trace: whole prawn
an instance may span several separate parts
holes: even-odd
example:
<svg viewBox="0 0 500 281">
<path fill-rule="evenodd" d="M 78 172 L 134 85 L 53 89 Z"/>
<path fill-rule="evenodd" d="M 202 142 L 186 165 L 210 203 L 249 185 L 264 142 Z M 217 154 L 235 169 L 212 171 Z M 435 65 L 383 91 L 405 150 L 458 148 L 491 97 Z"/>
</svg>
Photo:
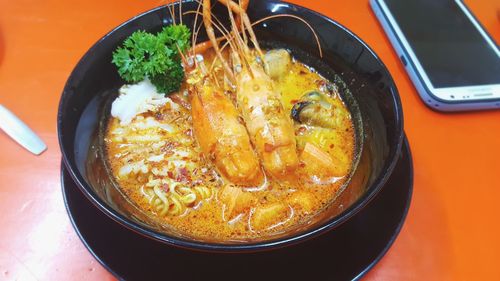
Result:
<svg viewBox="0 0 500 281">
<path fill-rule="evenodd" d="M 231 76 L 235 82 L 236 90 L 236 101 L 253 144 L 264 168 L 270 175 L 279 180 L 285 179 L 292 175 L 299 163 L 296 147 L 296 142 L 292 120 L 285 111 L 281 101 L 281 96 L 274 86 L 274 82 L 265 71 L 262 61 L 263 56 L 244 7 L 230 0 L 218 0 L 228 7 L 232 25 L 233 43 L 237 48 L 231 48 L 231 57 L 233 64 L 233 72 Z M 228 66 L 219 49 L 217 39 L 212 31 L 210 16 L 210 0 L 203 0 L 204 21 L 208 36 L 218 57 L 227 72 Z M 246 43 L 245 27 L 256 50 L 250 50 Z M 240 36 L 236 20 L 232 16 L 233 11 L 241 20 L 240 28 L 244 37 Z M 246 0 L 243 6 L 247 5 Z"/>
<path fill-rule="evenodd" d="M 212 47 L 220 63 L 219 67 L 225 73 L 225 80 L 235 92 L 236 107 L 233 106 L 231 99 L 211 84 L 196 85 L 197 94 L 192 97 L 193 122 L 198 140 L 205 153 L 221 151 L 224 158 L 212 157 L 220 171 L 233 171 L 236 175 L 239 168 L 244 177 L 231 177 L 243 179 L 248 183 L 248 178 L 261 179 L 263 175 L 260 169 L 256 170 L 254 158 L 257 154 L 266 173 L 277 180 L 293 180 L 296 176 L 295 171 L 299 165 L 293 121 L 285 110 L 281 101 L 281 94 L 266 71 L 267 67 L 264 62 L 262 51 L 252 29 L 252 25 L 245 11 L 249 0 L 241 0 L 238 4 L 230 0 L 218 0 L 228 7 L 231 24 L 231 34 L 225 33 L 218 27 L 224 38 L 216 38 L 211 17 L 210 0 L 203 0 L 203 20 L 209 40 L 193 47 L 194 53 Z M 253 192 L 245 192 L 227 183 L 220 191 L 218 196 L 223 205 L 223 218 L 232 220 L 242 214 L 248 214 L 252 227 L 258 231 L 285 221 L 289 218 L 291 207 L 297 205 L 310 211 L 311 196 L 307 193 L 298 193 L 282 202 L 276 202 L 255 208 L 258 199 Z M 231 67 L 218 45 L 223 39 L 230 48 Z M 238 140 L 245 145 L 250 141 L 256 152 L 252 153 L 251 149 L 237 150 L 241 147 L 225 140 Z M 247 44 L 247 38 L 254 44 L 256 50 L 251 50 Z M 242 122 L 236 122 L 241 114 Z M 234 19 L 232 13 L 238 17 Z M 251 173 L 258 170 L 258 174 Z"/>
<path fill-rule="evenodd" d="M 263 58 L 263 53 L 259 45 L 248 16 L 245 11 L 249 1 L 242 0 L 238 3 L 231 0 L 217 0 L 227 7 L 231 22 L 231 32 L 226 30 L 226 35 L 221 27 L 216 26 L 223 35 L 221 38 L 217 38 L 214 31 L 211 10 L 211 0 L 202 0 L 202 11 L 203 21 L 209 40 L 193 47 L 193 53 L 212 47 L 220 63 L 225 76 L 225 81 L 231 84 L 236 93 L 236 107 L 241 115 L 243 122 L 238 123 L 246 128 L 250 140 L 265 171 L 274 178 L 281 180 L 293 178 L 299 162 L 296 146 L 296 142 L 292 119 L 284 109 L 281 99 L 281 94 L 277 90 L 271 77 L 266 72 L 266 68 Z M 230 56 L 232 63 L 232 68 L 222 53 L 219 42 L 225 39 L 230 46 Z M 232 132 L 226 132 L 224 136 L 220 130 L 212 130 L 210 136 L 229 137 Z M 312 29 L 304 20 L 292 15 L 274 15 L 267 18 L 287 16 L 296 18 L 304 22 Z M 247 45 L 247 31 L 248 37 L 256 49 L 252 51 Z M 238 129 L 234 136 L 240 138 L 245 135 Z M 222 161 L 216 161 L 216 166 L 223 170 Z M 232 120 L 239 119 L 235 112 L 231 112 Z M 201 138 L 210 139 L 208 130 Z M 255 168 L 253 157 L 249 162 L 253 163 L 250 167 Z M 257 178 L 261 179 L 263 174 L 259 171 Z M 211 114 L 219 114 L 216 112 L 208 112 L 204 115 Z M 230 99 L 221 95 L 219 99 Z M 218 143 L 222 145 L 224 141 L 219 139 Z M 200 145 L 207 151 L 201 140 Z M 230 163 L 231 169 L 236 167 Z M 215 138 L 210 141 L 215 144 Z M 240 157 L 240 161 L 247 160 Z M 232 17 L 234 12 L 236 19 Z M 201 132 L 201 128 L 195 131 Z"/>
<path fill-rule="evenodd" d="M 219 172 L 226 178 L 234 184 L 246 186 L 255 186 L 260 184 L 263 179 L 262 171 L 260 168 L 258 159 L 252 148 L 248 134 L 244 126 L 238 119 L 238 113 L 231 101 L 223 92 L 223 91 L 206 82 L 194 87 L 195 94 L 192 95 L 191 102 L 192 117 L 195 136 L 199 143 L 202 150 L 215 165 Z"/>
<path fill-rule="evenodd" d="M 247 187 L 257 186 L 263 182 L 264 176 L 257 155 L 253 149 L 249 136 L 236 108 L 230 99 L 219 86 L 216 78 L 211 75 L 205 66 L 202 59 L 198 59 L 196 53 L 192 53 L 195 67 L 187 71 L 187 79 L 189 86 L 194 134 L 203 152 L 212 162 L 222 176 L 234 184 Z"/>
</svg>

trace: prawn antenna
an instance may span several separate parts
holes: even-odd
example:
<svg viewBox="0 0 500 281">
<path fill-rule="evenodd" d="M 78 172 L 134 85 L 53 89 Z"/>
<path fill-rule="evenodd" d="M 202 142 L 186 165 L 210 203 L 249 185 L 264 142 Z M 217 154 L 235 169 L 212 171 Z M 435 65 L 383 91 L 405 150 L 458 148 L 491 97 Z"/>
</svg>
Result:
<svg viewBox="0 0 500 281">
<path fill-rule="evenodd" d="M 201 14 L 206 22 L 207 20 L 212 28 L 212 25 L 216 30 L 222 34 L 221 38 L 215 38 L 215 45 L 212 41 L 212 45 L 216 52 L 217 56 L 212 63 L 210 70 L 212 70 L 215 63 L 218 59 L 222 61 L 225 71 L 228 72 L 229 77 L 232 79 L 234 78 L 234 75 L 229 67 L 222 58 L 221 50 L 219 48 L 217 44 L 219 41 L 224 40 L 229 43 L 231 49 L 236 51 L 236 47 L 232 44 L 230 35 L 228 35 L 229 32 L 221 23 L 216 17 L 212 15 L 214 19 L 210 18 L 206 18 L 204 14 L 196 11 L 188 11 L 184 14 L 192 14 L 194 13 L 198 15 Z M 210 32 L 208 29 L 206 33 Z M 195 49 L 197 48 L 192 48 Z"/>
<path fill-rule="evenodd" d="M 277 14 L 279 15 L 274 15 L 268 16 L 258 20 L 253 23 L 252 22 L 252 26 L 274 18 L 285 17 L 293 18 L 299 20 L 305 24 L 311 31 L 315 39 L 318 49 L 320 57 L 322 58 L 323 56 L 322 48 L 317 34 L 313 27 L 305 20 L 302 18 L 298 16 L 290 14 Z"/>
<path fill-rule="evenodd" d="M 201 23 L 199 27 L 197 27 L 198 16 L 200 15 L 200 11 L 202 3 L 200 2 L 198 2 L 198 6 L 196 12 L 194 22 L 192 36 L 192 56 L 195 58 L 196 56 L 196 49 L 195 47 L 198 35 L 199 32 L 201 28 Z M 195 64 L 195 65 L 197 64 L 196 59 L 195 60 L 194 58 Z"/>
<path fill-rule="evenodd" d="M 248 46 L 245 44 L 238 31 L 236 23 L 231 10 L 229 6 L 227 6 L 228 11 L 231 25 L 232 26 L 233 34 L 234 37 L 238 47 L 238 54 L 242 61 L 243 61 L 242 66 L 243 66 L 248 69 L 249 72 L 251 77 L 254 78 L 254 75 L 250 66 L 246 55 L 244 55 L 249 53 Z"/>
<path fill-rule="evenodd" d="M 212 25 L 210 0 L 204 0 L 203 5 L 203 17 L 206 30 L 209 38 L 212 43 L 217 56 L 218 56 L 221 61 L 223 65 L 224 69 L 230 77 L 231 81 L 234 82 L 235 78 L 233 73 L 231 69 L 227 63 L 223 58 L 219 48 L 218 43 L 216 39 Z"/>
<path fill-rule="evenodd" d="M 231 0 L 217 0 L 227 6 L 234 12 L 241 17 L 245 26 L 248 31 L 250 38 L 258 53 L 262 60 L 263 58 L 263 53 L 257 40 L 248 16 L 244 10 L 237 4 Z"/>
<path fill-rule="evenodd" d="M 236 22 L 237 26 L 239 24 L 240 29 L 242 33 L 244 42 L 246 46 L 248 44 L 246 31 L 245 30 L 243 22 L 242 23 L 241 18 L 242 17 L 238 16 L 236 18 Z M 240 10 L 246 11 L 246 7 L 248 6 L 248 0 L 240 0 L 238 1 L 240 8 Z"/>
<path fill-rule="evenodd" d="M 182 0 L 177 1 L 179 2 L 179 18 L 181 26 L 183 24 L 182 13 Z"/>
<path fill-rule="evenodd" d="M 182 61 L 185 66 L 188 66 L 188 62 L 185 56 L 178 45 L 177 43 L 176 45 L 177 49 Z"/>
<path fill-rule="evenodd" d="M 172 4 L 167 4 L 167 8 L 169 12 L 172 19 L 172 24 L 175 25 L 176 25 L 176 21 L 175 12 Z"/>
<path fill-rule="evenodd" d="M 231 36 L 229 31 L 225 28 L 217 17 L 213 16 L 213 18 L 218 22 L 214 22 L 214 19 L 210 19 L 211 24 L 222 34 L 220 38 L 216 38 L 216 41 L 219 42 L 223 40 L 227 41 L 226 42 L 224 46 L 226 46 L 229 42 L 231 49 L 235 49 L 236 47 L 232 44 L 231 43 L 233 37 Z M 189 14 L 193 14 L 202 15 L 202 13 L 195 11 L 188 11 L 184 13 L 184 15 Z M 196 42 L 198 34 L 202 26 L 201 25 L 197 28 L 196 33 L 196 37 L 195 37 L 193 42 Z M 192 48 L 195 49 L 197 48 Z"/>
</svg>

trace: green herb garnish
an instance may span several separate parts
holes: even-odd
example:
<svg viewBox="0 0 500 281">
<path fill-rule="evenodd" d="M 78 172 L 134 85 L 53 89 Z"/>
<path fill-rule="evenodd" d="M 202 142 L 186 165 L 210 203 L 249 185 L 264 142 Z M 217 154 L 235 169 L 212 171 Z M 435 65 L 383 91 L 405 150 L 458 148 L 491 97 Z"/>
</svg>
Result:
<svg viewBox="0 0 500 281">
<path fill-rule="evenodd" d="M 159 39 L 163 42 L 168 46 L 178 46 L 181 51 L 184 52 L 190 47 L 190 41 L 191 33 L 188 27 L 184 25 L 169 25 L 171 26 L 164 27 L 161 32 L 157 35 Z"/>
<path fill-rule="evenodd" d="M 167 94 L 179 90 L 181 84 L 184 77 L 184 70 L 182 66 L 179 51 L 184 52 L 189 48 L 190 30 L 184 25 L 172 25 L 164 28 L 156 35 L 142 31 L 136 31 L 124 41 L 123 45 L 114 51 L 112 62 L 118 67 L 118 72 L 123 79 L 130 83 L 136 83 L 148 78 L 156 87 L 158 92 Z"/>
</svg>

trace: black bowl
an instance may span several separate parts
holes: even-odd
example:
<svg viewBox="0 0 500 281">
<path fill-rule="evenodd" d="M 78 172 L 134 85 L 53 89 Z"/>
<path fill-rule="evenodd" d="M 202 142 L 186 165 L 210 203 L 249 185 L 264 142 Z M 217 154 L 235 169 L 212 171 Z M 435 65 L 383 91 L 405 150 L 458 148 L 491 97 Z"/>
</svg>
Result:
<svg viewBox="0 0 500 281">
<path fill-rule="evenodd" d="M 125 38 L 138 29 L 155 32 L 172 22 L 166 7 L 159 7 L 134 18 L 115 29 L 101 39 L 84 55 L 71 74 L 66 84 L 60 101 L 58 115 L 58 135 L 64 164 L 80 189 L 90 201 L 104 213 L 130 230 L 167 244 L 192 249 L 225 252 L 236 252 L 255 251 L 291 245 L 327 231 L 334 231 L 335 227 L 346 221 L 365 206 L 381 189 L 392 172 L 400 153 L 403 137 L 403 121 L 401 105 L 396 87 L 387 69 L 374 52 L 358 37 L 341 25 L 318 13 L 299 6 L 278 1 L 253 1 L 247 11 L 252 21 L 274 14 L 290 14 L 300 16 L 314 27 L 319 36 L 323 51 L 323 58 L 319 57 L 312 33 L 302 22 L 292 18 L 276 18 L 254 26 L 257 36 L 264 46 L 285 46 L 300 60 L 313 67 L 324 76 L 335 82 L 354 118 L 357 140 L 356 168 L 345 190 L 325 212 L 315 218 L 305 227 L 298 228 L 280 237 L 265 237 L 260 240 L 245 243 L 202 241 L 164 229 L 146 216 L 127 200 L 115 186 L 102 159 L 102 128 L 109 110 L 109 102 L 116 94 L 118 88 L 124 83 L 111 63 L 112 52 Z M 227 9 L 219 4 L 212 9 L 215 15 L 227 25 Z M 197 9 L 197 3 L 188 0 L 182 6 L 184 11 Z M 193 14 L 183 17 L 184 24 L 192 25 L 194 18 Z M 202 41 L 206 34 L 201 34 Z"/>
</svg>

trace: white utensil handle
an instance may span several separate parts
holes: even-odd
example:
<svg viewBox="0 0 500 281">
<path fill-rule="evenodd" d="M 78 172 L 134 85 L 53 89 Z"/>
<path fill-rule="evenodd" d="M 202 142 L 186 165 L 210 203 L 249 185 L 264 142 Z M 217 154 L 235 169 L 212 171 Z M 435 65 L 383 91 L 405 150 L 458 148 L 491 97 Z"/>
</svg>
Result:
<svg viewBox="0 0 500 281">
<path fill-rule="evenodd" d="M 23 122 L 16 116 L 2 105 L 0 105 L 0 128 L 8 134 L 8 135 L 22 146 L 34 154 L 38 155 L 45 151 L 47 147 L 43 141 Z"/>
</svg>

